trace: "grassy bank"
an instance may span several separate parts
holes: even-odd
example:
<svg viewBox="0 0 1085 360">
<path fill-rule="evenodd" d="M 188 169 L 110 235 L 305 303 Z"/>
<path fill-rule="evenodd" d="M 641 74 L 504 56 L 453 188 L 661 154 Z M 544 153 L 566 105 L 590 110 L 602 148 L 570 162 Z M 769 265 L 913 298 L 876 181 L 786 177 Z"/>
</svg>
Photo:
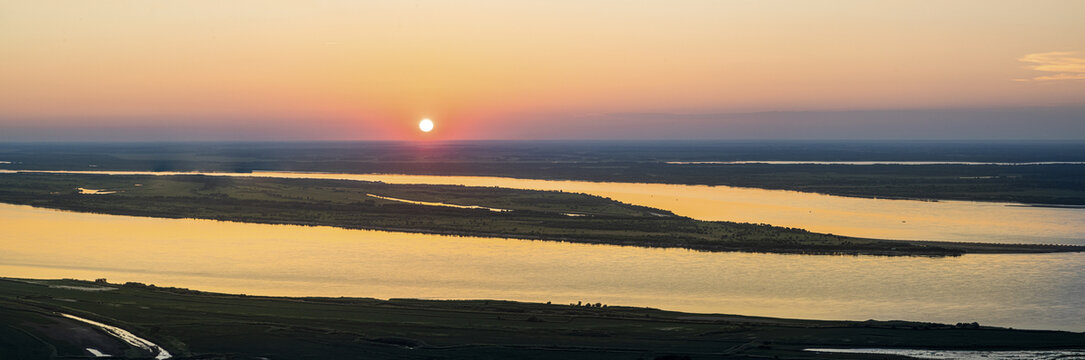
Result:
<svg viewBox="0 0 1085 360">
<path fill-rule="evenodd" d="M 960 244 L 944 242 L 916 242 L 861 239 L 758 224 L 700 221 L 675 215 L 667 211 L 626 204 L 600 197 L 562 192 L 437 185 L 404 185 L 354 181 L 228 177 L 193 175 L 157 176 L 128 176 L 80 174 L 9 173 L 0 175 L 0 202 L 96 213 L 174 218 L 193 218 L 263 223 L 334 226 L 338 227 L 460 235 L 489 236 L 654 247 L 672 247 L 711 251 L 745 251 L 787 253 L 951 256 L 969 252 L 1035 252 L 1084 251 L 1085 247 L 1067 246 L 981 244 Z M 486 207 L 508 211 L 413 204 L 394 199 Z M 108 194 L 82 194 L 80 188 L 112 192 Z"/>
<path fill-rule="evenodd" d="M 584 306 L 493 301 L 380 300 L 361 298 L 287 298 L 219 294 L 131 283 L 126 285 L 70 280 L 34 280 L 0 279 L 0 358 L 43 359 L 88 355 L 87 347 L 116 355 L 149 356 L 80 323 L 58 317 L 60 312 L 116 326 L 163 347 L 178 358 L 217 359 L 327 359 L 332 358 L 469 359 L 494 358 L 545 359 L 590 359 L 813 358 L 870 358 L 870 355 L 818 354 L 802 350 L 813 347 L 869 347 L 1004 350 L 1027 349 L 1083 348 L 1082 333 L 1013 330 L 967 324 L 949 325 L 902 321 L 821 321 L 688 313 L 616 306 Z"/>
</svg>

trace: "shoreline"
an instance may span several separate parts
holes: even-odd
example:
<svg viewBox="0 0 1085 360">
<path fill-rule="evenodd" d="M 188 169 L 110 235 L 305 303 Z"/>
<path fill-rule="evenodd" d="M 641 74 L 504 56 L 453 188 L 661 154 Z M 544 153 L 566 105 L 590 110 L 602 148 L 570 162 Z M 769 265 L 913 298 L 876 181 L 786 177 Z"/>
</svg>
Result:
<svg viewBox="0 0 1085 360">
<path fill-rule="evenodd" d="M 776 191 L 786 191 L 848 198 L 932 202 L 954 201 L 993 204 L 1001 204 L 1005 206 L 1085 209 L 1085 202 L 1050 203 L 1013 201 L 1004 199 L 991 199 L 971 197 L 933 197 L 882 195 L 829 191 L 804 190 L 806 187 L 794 186 L 758 186 L 706 181 L 684 181 L 670 182 L 665 179 L 647 179 L 647 181 L 563 177 L 529 176 L 521 176 L 506 174 L 469 175 L 452 173 L 412 172 L 384 172 L 380 171 L 358 172 L 307 170 L 274 170 L 254 169 L 242 171 L 190 170 L 181 171 L 125 170 L 71 170 L 19 169 L 0 169 L 0 173 L 42 173 L 120 175 L 170 176 L 179 175 L 236 176 L 243 174 L 261 178 L 260 173 L 284 173 L 333 175 L 337 174 L 354 175 L 391 175 L 457 177 L 484 177 L 523 180 L 556 181 L 554 182 L 571 181 L 595 183 L 677 185 L 694 186 L 724 187 Z M 898 166 L 913 166 L 911 165 L 894 165 Z"/>
<path fill-rule="evenodd" d="M 548 358 L 574 354 L 597 356 L 616 353 L 666 353 L 697 357 L 771 358 L 775 356 L 799 359 L 820 357 L 809 348 L 862 348 L 1007 351 L 1057 351 L 1085 349 L 1080 332 L 1045 330 L 1021 330 L 970 323 L 946 324 L 897 320 L 842 321 L 779 318 L 710 313 L 691 313 L 604 304 L 557 304 L 492 300 L 427 300 L 400 298 L 384 300 L 354 297 L 284 297 L 218 293 L 134 283 L 114 284 L 102 279 L 93 282 L 73 279 L 41 280 L 0 277 L 0 312 L 14 317 L 0 316 L 0 325 L 7 322 L 32 333 L 43 331 L 32 324 L 49 322 L 61 312 L 115 326 L 153 342 L 180 358 L 230 353 L 289 358 L 292 350 L 307 354 L 334 354 L 343 349 L 354 351 L 387 351 L 398 355 L 438 358 L 518 357 L 543 354 Z M 38 334 L 45 343 L 73 341 L 65 332 Z M 115 291 L 83 291 L 87 287 L 109 287 Z M 277 342 L 291 343 L 290 347 L 270 346 Z M 218 342 L 216 337 L 229 337 L 232 341 Z"/>
<path fill-rule="evenodd" d="M 782 248 L 766 249 L 725 244 L 666 244 L 634 239 L 619 240 L 613 241 L 609 240 L 574 238 L 555 238 L 515 234 L 388 227 L 335 225 L 315 222 L 263 220 L 244 219 L 155 216 L 151 215 L 115 212 L 89 211 L 3 202 L 3 204 L 78 213 L 164 219 L 182 219 L 220 221 L 251 224 L 305 226 L 323 226 L 351 230 L 361 230 L 463 237 L 478 237 L 535 241 L 545 241 L 600 245 L 625 246 L 648 248 L 681 249 L 693 251 L 714 252 L 736 252 L 778 254 L 810 255 L 865 256 L 908 256 L 931 257 L 961 256 L 967 254 L 1023 254 L 1085 252 L 1085 245 L 1055 244 L 1014 244 L 912 240 L 893 240 L 853 238 L 857 240 L 864 240 L 908 246 L 920 246 L 915 250 L 836 248 Z"/>
<path fill-rule="evenodd" d="M 87 213 L 149 217 L 202 219 L 248 223 L 316 226 L 455 236 L 470 236 L 592 244 L 685 249 L 695 251 L 830 255 L 913 256 L 957 256 L 967 253 L 1038 253 L 1085 252 L 1085 245 L 1049 243 L 985 243 L 956 239 L 952 241 L 896 239 L 816 233 L 797 228 L 747 222 L 696 220 L 656 209 L 623 203 L 595 195 L 571 192 L 492 187 L 385 183 L 345 178 L 298 178 L 257 173 L 216 175 L 165 173 L 114 174 L 107 172 L 0 172 L 0 179 L 8 189 L 0 192 L 0 202 Z M 423 199 L 422 204 L 465 203 L 506 210 L 500 212 L 414 204 L 391 199 Z M 122 193 L 101 195 L 81 195 L 70 190 L 72 186 L 90 186 Z M 140 186 L 153 179 L 158 183 L 169 183 L 172 188 Z M 653 214 L 660 212 L 672 215 L 664 218 Z M 573 211 L 587 216 L 568 216 Z M 388 198 L 372 197 L 377 192 Z"/>
</svg>

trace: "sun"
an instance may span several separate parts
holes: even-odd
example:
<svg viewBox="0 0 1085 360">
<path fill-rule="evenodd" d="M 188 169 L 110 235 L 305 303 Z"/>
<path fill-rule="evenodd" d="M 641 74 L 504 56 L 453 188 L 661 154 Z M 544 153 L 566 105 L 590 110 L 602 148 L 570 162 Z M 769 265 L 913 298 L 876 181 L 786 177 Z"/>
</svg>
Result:
<svg viewBox="0 0 1085 360">
<path fill-rule="evenodd" d="M 434 122 L 430 119 L 428 118 L 423 118 L 419 123 L 419 129 L 423 132 L 427 132 L 427 133 L 433 130 L 434 126 Z"/>
</svg>

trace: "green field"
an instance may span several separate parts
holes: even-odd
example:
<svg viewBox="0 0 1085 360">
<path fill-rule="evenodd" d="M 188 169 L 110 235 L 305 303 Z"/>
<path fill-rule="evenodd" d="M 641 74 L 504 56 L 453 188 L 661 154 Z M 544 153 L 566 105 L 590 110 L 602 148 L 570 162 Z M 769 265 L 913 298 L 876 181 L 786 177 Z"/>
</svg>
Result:
<svg viewBox="0 0 1085 360">
<path fill-rule="evenodd" d="M 378 358 L 415 359 L 580 359 L 871 358 L 867 356 L 838 354 L 822 355 L 801 350 L 813 347 L 870 347 L 1001 350 L 1083 348 L 1082 333 L 1016 330 L 961 324 L 953 325 L 900 321 L 820 321 L 687 313 L 607 305 L 545 304 L 482 300 L 475 301 L 383 300 L 360 298 L 286 298 L 220 294 L 131 283 L 123 285 L 87 281 L 0 279 L 0 359 L 50 359 L 88 356 L 87 347 L 115 355 L 146 356 L 150 353 L 128 346 L 83 323 L 60 318 L 59 312 L 119 327 L 165 348 L 177 358 L 210 359 L 355 359 Z"/>
<path fill-rule="evenodd" d="M 0 173 L 0 202 L 96 213 L 173 218 L 193 218 L 279 224 L 321 225 L 351 228 L 461 235 L 489 236 L 654 247 L 672 247 L 711 251 L 740 251 L 821 254 L 858 254 L 943 256 L 974 252 L 1035 252 L 1084 251 L 1085 247 L 1075 246 L 975 244 L 893 241 L 852 238 L 760 224 L 700 221 L 675 215 L 667 211 L 626 204 L 595 196 L 560 192 L 438 185 L 407 185 L 335 180 L 252 178 L 194 175 L 153 176 L 31 173 Z M 504 209 L 508 211 L 411 204 L 384 198 L 392 198 Z M 78 188 L 115 192 L 110 194 L 81 194 Z"/>
</svg>

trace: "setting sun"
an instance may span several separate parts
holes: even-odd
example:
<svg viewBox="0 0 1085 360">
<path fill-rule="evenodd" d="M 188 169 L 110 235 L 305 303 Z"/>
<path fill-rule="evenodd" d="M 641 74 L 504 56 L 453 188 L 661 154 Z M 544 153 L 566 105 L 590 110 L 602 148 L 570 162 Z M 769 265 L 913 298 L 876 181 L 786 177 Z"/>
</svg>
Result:
<svg viewBox="0 0 1085 360">
<path fill-rule="evenodd" d="M 464 359 L 479 358 L 589 359 L 791 358 L 1085 359 L 1085 0 L 903 0 L 453 1 L 261 0 L 129 1 L 0 0 L 0 359 L 45 360 L 100 357 L 157 359 L 268 358 Z"/>
<path fill-rule="evenodd" d="M 431 120 L 427 118 L 423 119 L 419 122 L 419 127 L 422 132 L 426 132 L 427 133 L 432 131 L 434 127 L 434 122 Z"/>
</svg>

